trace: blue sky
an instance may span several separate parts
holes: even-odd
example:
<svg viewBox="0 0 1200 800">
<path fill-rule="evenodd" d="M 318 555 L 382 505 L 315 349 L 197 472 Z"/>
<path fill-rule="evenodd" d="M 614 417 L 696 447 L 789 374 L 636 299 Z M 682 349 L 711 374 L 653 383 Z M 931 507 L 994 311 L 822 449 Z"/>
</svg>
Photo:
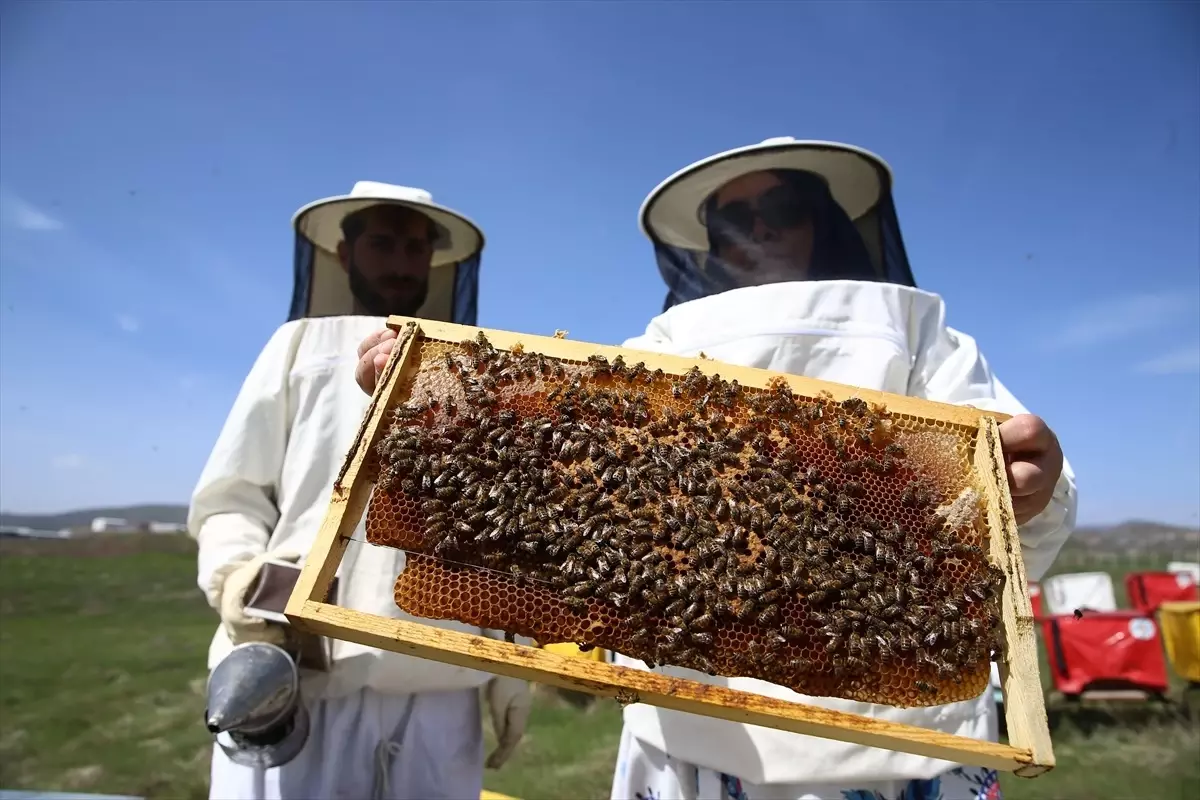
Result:
<svg viewBox="0 0 1200 800">
<path fill-rule="evenodd" d="M 901 223 L 918 283 L 946 297 L 951 325 L 975 335 L 1001 380 L 1056 429 L 1079 476 L 1084 523 L 1142 517 L 1196 525 L 1200 515 L 1200 5 L 1182 3 L 559 3 L 24 3 L 4 4 L 0 48 L 0 507 L 15 511 L 57 510 L 95 504 L 186 501 L 246 369 L 286 312 L 291 289 L 291 215 L 299 206 L 367 179 L 421 186 L 480 222 L 487 234 L 480 314 L 482 325 L 612 343 L 638 333 L 661 305 L 663 288 L 635 219 L 640 201 L 662 178 L 700 157 L 774 136 L 841 140 L 872 149 L 893 165 Z"/>
</svg>

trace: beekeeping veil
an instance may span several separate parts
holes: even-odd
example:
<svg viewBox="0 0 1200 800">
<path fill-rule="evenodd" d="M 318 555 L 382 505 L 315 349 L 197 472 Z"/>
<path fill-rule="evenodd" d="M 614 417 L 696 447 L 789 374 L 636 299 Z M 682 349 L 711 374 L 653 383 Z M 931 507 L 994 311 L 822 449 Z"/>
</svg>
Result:
<svg viewBox="0 0 1200 800">
<path fill-rule="evenodd" d="M 350 278 L 338 259 L 337 246 L 343 237 L 342 222 L 349 214 L 380 204 L 404 206 L 428 217 L 434 225 L 433 255 L 427 294 L 424 303 L 412 316 L 474 326 L 477 315 L 478 280 L 484 237 L 480 227 L 462 214 L 433 202 L 430 193 L 421 189 L 360 180 L 348 194 L 326 198 L 303 206 L 292 218 L 295 231 L 294 284 L 289 319 L 353 314 L 355 306 Z"/>
<path fill-rule="evenodd" d="M 915 286 L 902 239 L 891 192 L 892 176 L 889 166 L 873 153 L 845 144 L 780 137 L 715 155 L 692 164 L 669 177 L 651 192 L 640 209 L 638 224 L 654 245 L 658 267 L 669 289 L 663 308 L 743 286 L 789 281 L 838 280 L 882 281 Z M 813 228 L 812 256 L 808 271 L 732 266 L 719 257 L 720 243 L 750 236 L 748 232 L 716 213 L 716 192 L 731 180 L 758 171 L 770 172 L 779 181 L 792 208 L 776 209 L 776 217 L 811 220 Z"/>
</svg>

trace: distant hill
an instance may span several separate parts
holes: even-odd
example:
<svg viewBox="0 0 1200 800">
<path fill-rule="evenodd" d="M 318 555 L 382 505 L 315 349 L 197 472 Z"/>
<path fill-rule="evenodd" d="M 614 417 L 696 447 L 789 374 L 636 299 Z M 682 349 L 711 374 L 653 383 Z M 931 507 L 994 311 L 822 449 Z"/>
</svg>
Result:
<svg viewBox="0 0 1200 800">
<path fill-rule="evenodd" d="M 54 514 L 29 514 L 0 512 L 0 525 L 29 527 L 38 530 L 57 530 L 69 527 L 87 527 L 95 517 L 112 517 L 124 519 L 133 524 L 154 522 L 175 523 L 186 523 L 187 506 L 163 504 L 159 505 L 148 504 L 131 506 L 84 509 Z"/>
<path fill-rule="evenodd" d="M 1200 529 L 1169 525 L 1149 521 L 1133 520 L 1109 526 L 1081 527 L 1075 531 L 1065 547 L 1071 549 L 1083 549 L 1099 553 L 1117 553 L 1121 554 L 1144 553 L 1179 553 L 1200 555 Z"/>
<path fill-rule="evenodd" d="M 1095 553 L 1148 553 L 1197 553 L 1200 558 L 1200 529 L 1177 526 L 1142 520 L 1131 520 L 1114 525 L 1079 527 L 1065 547 L 1069 550 L 1085 550 Z M 85 509 L 54 514 L 27 514 L 0 512 L 0 525 L 24 526 L 40 530 L 57 530 L 67 527 L 88 526 L 94 517 L 115 517 L 125 519 L 134 524 L 151 522 L 186 523 L 187 506 L 162 504 Z"/>
</svg>

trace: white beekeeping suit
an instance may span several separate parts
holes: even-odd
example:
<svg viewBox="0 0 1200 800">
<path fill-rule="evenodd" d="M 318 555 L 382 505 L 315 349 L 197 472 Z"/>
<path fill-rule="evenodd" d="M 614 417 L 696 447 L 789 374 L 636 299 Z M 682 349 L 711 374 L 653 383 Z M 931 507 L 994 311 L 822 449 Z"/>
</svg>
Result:
<svg viewBox="0 0 1200 800">
<path fill-rule="evenodd" d="M 623 343 L 626 347 L 693 357 L 701 353 L 715 360 L 1019 415 L 1029 413 L 996 378 L 972 337 L 948 327 L 941 297 L 915 288 L 892 203 L 890 168 L 876 156 L 851 146 L 784 138 L 717 155 L 682 170 L 653 191 L 641 208 L 641 227 L 654 244 L 659 267 L 669 289 L 663 313 L 650 321 L 645 333 Z M 627 707 L 611 797 L 615 799 L 751 800 L 941 798 L 987 798 L 999 791 L 995 773 L 977 767 L 729 722 L 638 704 Z M 828 698 L 806 697 L 761 679 L 713 677 L 683 668 L 659 667 L 659 672 L 818 706 L 987 740 L 997 739 L 996 709 L 989 690 L 970 700 L 936 707 L 906 709 Z M 1065 462 L 1047 506 L 1018 529 L 1029 580 L 1044 574 L 1075 524 L 1076 494 L 1073 472 Z M 645 663 L 617 655 L 616 663 L 647 670 Z"/>
<path fill-rule="evenodd" d="M 388 312 L 469 324 L 475 323 L 478 270 L 485 238 L 469 219 L 438 205 L 422 190 L 361 181 L 348 196 L 329 198 L 306 206 L 296 213 L 296 278 L 290 317 L 270 338 L 246 377 L 192 496 L 188 525 L 199 544 L 199 584 L 222 619 L 211 644 L 207 666 L 214 667 L 237 642 L 278 638 L 280 630 L 243 614 L 245 595 L 266 558 L 295 560 L 308 551 L 331 498 L 333 484 L 370 401 L 354 384 L 355 347 L 368 333 L 381 327 Z M 331 642 L 329 673 L 306 673 L 301 689 L 311 720 L 311 736 L 293 761 L 267 770 L 234 764 L 218 746 L 213 749 L 211 798 L 477 798 L 481 790 L 483 764 L 480 689 L 490 705 L 504 754 L 520 739 L 529 707 L 527 683 L 339 641 Z M 427 252 L 415 254 L 427 280 L 408 309 L 385 307 L 371 283 L 395 291 L 420 284 L 370 272 L 398 252 L 389 236 L 367 230 L 363 245 L 374 250 L 340 249 L 346 217 L 376 219 L 378 209 L 403 217 L 397 206 L 420 212 L 419 230 L 428 232 Z M 336 604 L 388 617 L 405 618 L 393 600 L 394 581 L 405 563 L 402 551 L 366 545 L 361 522 L 339 569 Z M 428 624 L 480 633 L 464 625 L 421 620 Z"/>
</svg>

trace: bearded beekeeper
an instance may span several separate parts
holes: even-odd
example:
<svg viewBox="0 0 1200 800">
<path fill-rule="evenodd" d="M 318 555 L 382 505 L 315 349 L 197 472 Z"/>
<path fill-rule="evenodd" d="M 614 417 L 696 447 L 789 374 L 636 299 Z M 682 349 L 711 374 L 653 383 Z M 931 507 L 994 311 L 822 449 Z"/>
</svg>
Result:
<svg viewBox="0 0 1200 800">
<path fill-rule="evenodd" d="M 267 561 L 297 562 L 308 550 L 330 502 L 335 477 L 370 401 L 356 387 L 354 347 L 392 313 L 474 325 L 484 234 L 469 218 L 436 203 L 424 190 L 361 181 L 347 194 L 304 205 L 295 215 L 295 282 L 289 318 L 266 343 L 244 382 L 195 489 L 187 525 L 199 544 L 198 583 L 222 619 L 209 648 L 210 670 L 239 642 L 283 641 L 282 627 L 246 613 L 246 597 Z M 498 768 L 522 736 L 531 701 L 527 683 L 339 641 L 328 642 L 328 671 L 304 673 L 300 690 L 310 721 L 310 736 L 297 757 L 279 766 L 264 768 L 235 764 L 219 745 L 213 748 L 210 797 L 216 800 L 247 798 L 479 798 L 484 764 L 481 697 L 488 701 L 499 744 L 487 763 Z M 339 569 L 336 604 L 384 616 L 407 618 L 393 603 L 393 585 L 405 562 L 402 551 L 366 545 L 361 522 Z M 452 623 L 421 620 L 428 624 L 490 635 L 498 634 Z"/>
</svg>

